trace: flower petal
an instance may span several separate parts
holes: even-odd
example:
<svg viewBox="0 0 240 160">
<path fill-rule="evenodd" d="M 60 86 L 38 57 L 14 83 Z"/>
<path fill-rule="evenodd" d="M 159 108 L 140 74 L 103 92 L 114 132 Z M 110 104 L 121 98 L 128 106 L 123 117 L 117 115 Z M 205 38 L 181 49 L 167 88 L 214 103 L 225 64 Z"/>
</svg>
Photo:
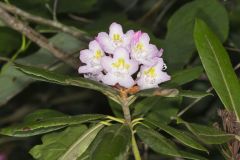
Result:
<svg viewBox="0 0 240 160">
<path fill-rule="evenodd" d="M 122 86 L 126 88 L 128 88 L 132 87 L 135 83 L 135 82 L 131 76 L 129 75 L 124 75 L 124 77 L 120 77 L 122 78 L 118 79 L 118 83 Z"/>
<path fill-rule="evenodd" d="M 134 31 L 133 30 L 129 30 L 129 32 L 128 30 L 124 36 L 124 41 L 123 46 L 124 46 L 128 49 L 126 50 L 130 50 L 130 48 L 131 43 L 134 33 Z"/>
<path fill-rule="evenodd" d="M 78 70 L 78 71 L 80 74 L 83 73 L 94 73 L 95 74 L 101 72 L 103 69 L 101 65 L 97 65 L 93 66 L 86 64 L 88 65 L 82 66 L 80 66 Z"/>
<path fill-rule="evenodd" d="M 93 52 L 88 49 L 83 49 L 85 50 L 80 51 L 80 58 L 81 62 L 86 63 L 87 63 L 92 60 Z"/>
<path fill-rule="evenodd" d="M 158 84 L 164 82 L 169 81 L 171 79 L 171 75 L 170 77 L 166 72 L 161 71 L 159 74 L 158 78 L 157 79 Z"/>
<path fill-rule="evenodd" d="M 129 70 L 129 74 L 131 75 L 135 73 L 139 68 L 139 66 L 138 62 L 134 60 L 130 60 L 129 62 L 131 66 Z"/>
<path fill-rule="evenodd" d="M 123 30 L 121 25 L 115 22 L 114 22 L 110 25 L 109 30 L 109 37 L 110 35 L 111 39 L 114 39 L 114 35 L 119 35 L 121 38 L 123 35 Z"/>
<path fill-rule="evenodd" d="M 108 71 L 106 72 L 111 72 L 112 70 L 112 65 L 113 59 L 110 57 L 106 56 L 102 58 L 100 63 L 101 63 L 102 66 L 104 70 Z"/>
<path fill-rule="evenodd" d="M 106 32 L 100 32 L 96 38 L 97 41 L 105 52 L 111 54 L 112 54 L 115 48 L 114 47 L 113 43 L 110 38 Z"/>
<path fill-rule="evenodd" d="M 145 44 L 149 44 L 150 40 L 150 38 L 148 34 L 147 33 L 143 33 L 139 38 L 139 42 L 140 41 Z"/>
<path fill-rule="evenodd" d="M 95 52 L 95 51 L 99 50 L 102 51 L 102 49 L 100 45 L 97 40 L 94 40 L 90 42 L 89 45 L 89 49 Z"/>
<path fill-rule="evenodd" d="M 155 56 L 161 57 L 159 55 L 159 51 L 157 47 L 155 46 L 157 45 L 149 44 L 148 49 L 148 51 L 152 58 L 153 57 L 157 57 Z"/>
<path fill-rule="evenodd" d="M 129 60 L 129 52 L 126 48 L 122 47 L 119 47 L 115 49 L 114 54 L 114 59 L 123 58 L 127 60 Z"/>
<path fill-rule="evenodd" d="M 82 74 L 83 73 L 89 73 L 90 67 L 86 65 L 84 66 L 80 66 L 78 70 L 78 73 Z"/>
<path fill-rule="evenodd" d="M 113 85 L 117 84 L 118 80 L 116 76 L 110 73 L 108 73 L 102 77 L 102 82 L 105 84 L 109 85 Z"/>
<path fill-rule="evenodd" d="M 132 43 L 135 45 L 138 41 L 139 43 L 139 38 L 141 37 L 142 33 L 141 31 L 136 31 L 138 32 L 135 32 L 132 38 Z"/>
</svg>

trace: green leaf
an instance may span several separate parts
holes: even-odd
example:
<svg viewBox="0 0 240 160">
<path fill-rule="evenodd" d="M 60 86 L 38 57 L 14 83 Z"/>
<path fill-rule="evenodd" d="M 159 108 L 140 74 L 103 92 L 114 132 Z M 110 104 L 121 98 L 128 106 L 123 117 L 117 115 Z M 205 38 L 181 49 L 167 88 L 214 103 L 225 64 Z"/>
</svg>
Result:
<svg viewBox="0 0 240 160">
<path fill-rule="evenodd" d="M 192 123 L 190 123 L 186 122 L 179 118 L 177 118 L 177 123 L 180 124 L 184 124 L 188 129 L 190 131 L 195 135 L 198 139 L 207 144 L 222 144 L 227 142 L 233 138 L 234 138 L 234 136 L 230 134 L 226 134 L 226 133 L 215 128 L 203 125 Z"/>
<path fill-rule="evenodd" d="M 203 151 L 208 152 L 206 148 L 199 143 L 188 135 L 182 131 L 169 126 L 159 121 L 158 122 L 147 119 L 146 120 L 146 121 L 161 129 L 167 133 L 174 137 L 181 142 L 187 146 L 191 147 L 195 149 Z"/>
<path fill-rule="evenodd" d="M 148 97 L 137 103 L 135 107 L 135 112 L 134 110 L 133 115 L 137 117 L 139 116 L 148 118 L 155 121 L 159 121 L 167 124 L 168 123 L 171 121 L 171 117 L 175 117 L 176 116 L 179 109 L 179 106 L 181 102 L 182 98 L 178 97 L 174 98 L 153 97 Z"/>
<path fill-rule="evenodd" d="M 238 122 L 240 119 L 240 106 L 239 108 L 240 100 L 240 84 L 238 79 L 235 73 L 230 60 L 228 54 L 216 36 L 205 23 L 201 20 L 197 18 L 195 25 L 194 32 L 194 36 L 195 42 L 200 58 L 205 69 L 209 79 L 213 87 L 216 91 L 226 109 L 236 112 L 235 113 L 238 118 Z"/>
<path fill-rule="evenodd" d="M 14 51 L 16 51 L 21 45 L 21 37 L 19 33 L 6 27 L 1 27 L 1 23 L 0 26 L 0 55 L 2 56 L 6 56 L 13 52 Z"/>
<path fill-rule="evenodd" d="M 108 102 L 114 115 L 117 117 L 123 118 L 122 108 L 121 105 L 114 101 L 110 99 L 108 99 Z"/>
<path fill-rule="evenodd" d="M 10 99 L 20 92 L 25 88 L 31 83 L 34 81 L 31 79 L 20 71 L 15 68 L 12 64 L 8 65 L 4 65 L 0 74 L 0 86 L 1 90 L 0 95 L 0 105 L 2 105 L 9 101 Z M 56 63 L 57 59 L 49 52 L 46 50 L 41 48 L 40 50 L 33 54 L 24 58 L 18 59 L 16 62 L 23 64 L 27 64 L 41 67 L 45 67 L 50 66 Z M 85 44 L 73 37 L 67 34 L 61 33 L 60 33 L 50 39 L 49 41 L 61 49 L 66 53 L 70 54 L 74 53 L 80 49 L 80 48 Z M 64 66 L 65 69 L 68 69 L 68 66 Z"/>
<path fill-rule="evenodd" d="M 27 137 L 37 135 L 54 131 L 65 127 L 71 125 L 79 124 L 104 118 L 105 117 L 104 115 L 94 114 L 84 114 L 86 115 L 68 116 L 67 115 L 56 117 L 46 117 L 40 116 L 40 119 L 36 118 L 37 119 L 29 118 L 34 121 L 30 121 L 28 117 L 26 121 L 23 122 L 23 123 L 0 129 L 0 134 L 17 137 Z"/>
<path fill-rule="evenodd" d="M 99 82 L 84 78 L 80 77 L 72 77 L 54 72 L 53 71 L 49 71 L 45 69 L 40 68 L 31 66 L 28 66 L 17 64 L 14 65 L 21 71 L 30 77 L 36 80 L 44 81 L 48 82 L 53 83 L 64 85 L 76 86 L 78 87 L 87 88 L 95 90 L 100 91 L 106 95 L 112 97 L 114 97 L 118 95 L 118 91 L 109 86 L 103 84 Z"/>
<path fill-rule="evenodd" d="M 161 154 L 164 155 L 175 157 L 185 158 L 195 160 L 207 160 L 206 158 L 193 154 L 189 152 L 189 153 L 182 151 L 179 150 L 174 143 L 167 139 L 157 132 L 149 128 L 148 128 L 140 126 L 136 129 L 138 135 L 142 141 L 146 144 L 152 149 L 156 152 Z"/>
<path fill-rule="evenodd" d="M 187 83 L 192 81 L 193 80 L 197 79 L 203 72 L 203 68 L 199 66 L 197 67 L 190 68 L 183 70 L 179 71 L 171 75 L 171 80 L 167 82 L 164 84 L 162 85 L 164 86 L 168 86 L 170 85 L 175 86 L 179 86 Z"/>
<path fill-rule="evenodd" d="M 180 90 L 179 95 L 180 96 L 191 98 L 203 98 L 207 96 L 211 95 L 213 94 L 203 91 L 198 91 L 184 90 Z"/>
<path fill-rule="evenodd" d="M 42 145 L 38 145 L 31 149 L 30 153 L 35 159 L 40 160 L 71 160 L 75 160 L 79 157 L 84 153 L 95 138 L 96 136 L 99 132 L 104 126 L 103 124 L 98 124 L 89 129 L 85 126 L 84 125 L 80 125 L 68 127 L 65 131 L 57 133 L 53 133 L 45 135 L 42 139 L 43 143 Z"/>
<path fill-rule="evenodd" d="M 195 18 L 200 17 L 205 20 L 220 38 L 222 42 L 228 37 L 229 26 L 228 13 L 224 7 L 219 1 L 215 0 L 195 0 L 188 3 L 175 12 L 168 22 L 167 27 L 168 32 L 165 39 L 162 43 L 161 47 L 165 49 L 164 56 L 165 60 L 172 65 L 168 65 L 169 70 L 177 69 L 181 69 L 190 59 L 195 49 L 193 37 L 193 31 Z"/>
<path fill-rule="evenodd" d="M 131 137 L 132 135 L 131 130 L 128 125 L 123 125 L 117 124 L 108 127 L 101 131 L 94 141 L 91 145 L 88 152 L 86 156 L 83 156 L 88 160 L 121 160 L 126 159 L 127 154 L 130 146 L 131 144 Z M 81 160 L 85 158 L 80 158 Z"/>
<path fill-rule="evenodd" d="M 53 118 L 54 117 L 62 117 L 67 116 L 67 115 L 61 112 L 55 110 L 47 109 L 41 109 L 36 111 L 32 113 L 31 113 L 26 116 L 25 115 L 24 122 L 40 121 L 41 120 L 48 119 L 49 117 Z"/>
<path fill-rule="evenodd" d="M 153 97 L 149 97 L 145 98 L 136 104 L 134 105 L 134 109 L 133 116 L 141 116 L 139 115 L 143 116 L 147 114 L 151 110 L 155 107 L 160 106 L 160 105 L 162 98 L 163 97 L 154 96 Z M 159 107 L 158 109 L 160 109 Z"/>
</svg>

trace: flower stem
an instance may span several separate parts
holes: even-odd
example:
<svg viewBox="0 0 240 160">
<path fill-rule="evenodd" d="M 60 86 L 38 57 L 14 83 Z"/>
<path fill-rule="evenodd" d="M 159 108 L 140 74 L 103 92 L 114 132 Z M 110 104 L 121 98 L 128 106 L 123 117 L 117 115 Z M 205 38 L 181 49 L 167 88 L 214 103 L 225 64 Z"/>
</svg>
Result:
<svg viewBox="0 0 240 160">
<path fill-rule="evenodd" d="M 141 158 L 138 147 L 136 141 L 134 134 L 133 132 L 132 134 L 132 148 L 135 159 L 136 160 L 141 160 Z"/>
<path fill-rule="evenodd" d="M 131 116 L 128 103 L 127 101 L 123 101 L 122 104 L 122 108 L 124 116 L 124 118 L 127 124 L 131 125 Z"/>
<path fill-rule="evenodd" d="M 126 90 L 120 90 L 120 99 L 123 112 L 125 121 L 131 128 L 131 116 L 129 108 L 129 107 L 128 92 L 127 94 Z"/>
</svg>

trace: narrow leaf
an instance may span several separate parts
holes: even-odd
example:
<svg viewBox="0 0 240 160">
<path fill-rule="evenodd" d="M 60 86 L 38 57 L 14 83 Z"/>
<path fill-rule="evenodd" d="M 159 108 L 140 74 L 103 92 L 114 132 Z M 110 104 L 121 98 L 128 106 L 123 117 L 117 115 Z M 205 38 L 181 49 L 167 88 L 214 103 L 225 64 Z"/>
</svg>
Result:
<svg viewBox="0 0 240 160">
<path fill-rule="evenodd" d="M 35 146 L 35 147 L 30 150 L 30 154 L 33 155 L 34 158 L 38 160 L 71 160 L 76 160 L 85 152 L 88 147 L 92 142 L 98 133 L 103 127 L 105 125 L 101 124 L 98 124 L 89 129 L 86 126 L 82 125 L 73 126 L 69 127 L 62 132 L 55 133 L 51 133 L 44 136 L 43 136 L 42 140 L 43 144 Z"/>
<path fill-rule="evenodd" d="M 213 87 L 216 91 L 222 102 L 226 108 L 231 111 L 234 111 L 239 121 L 240 115 L 240 106 L 239 108 L 240 100 L 240 84 L 232 66 L 230 59 L 226 51 L 217 37 L 203 21 L 198 18 L 195 23 L 194 34 L 195 43 L 201 60 L 210 81 Z"/>
<path fill-rule="evenodd" d="M 203 72 L 203 68 L 199 66 L 197 67 L 190 68 L 183 70 L 182 70 L 172 74 L 171 76 L 171 80 L 170 81 L 165 83 L 165 84 L 162 85 L 165 86 L 176 86 L 176 87 L 187 83 L 192 81 L 198 78 Z"/>
<path fill-rule="evenodd" d="M 180 90 L 179 95 L 180 96 L 191 98 L 203 98 L 207 96 L 212 95 L 211 93 L 208 93 L 204 91 L 198 91 L 184 90 Z"/>
<path fill-rule="evenodd" d="M 116 90 L 111 87 L 95 81 L 88 79 L 80 77 L 72 77 L 65 75 L 64 75 L 44 69 L 31 66 L 27 66 L 19 64 L 15 64 L 15 65 L 17 68 L 18 69 L 30 77 L 36 80 L 44 81 L 48 82 L 53 83 L 64 85 L 76 86 L 78 87 L 87 88 L 95 90 L 100 91 L 105 94 L 111 96 L 109 97 L 113 97 L 118 94 L 117 90 Z"/>
<path fill-rule="evenodd" d="M 0 134 L 17 137 L 25 137 L 32 136 L 40 134 L 46 133 L 63 128 L 67 126 L 72 125 L 84 123 L 91 121 L 97 120 L 105 117 L 104 115 L 100 115 L 96 114 L 97 115 L 91 114 L 89 114 L 84 115 L 70 116 L 50 117 L 42 119 L 37 119 L 37 118 L 33 121 L 28 121 L 30 120 L 25 121 L 21 124 L 14 125 L 9 127 L 3 128 L 0 130 Z"/>
<path fill-rule="evenodd" d="M 233 138 L 234 138 L 234 136 L 230 134 L 226 134 L 226 133 L 215 128 L 203 125 L 193 123 L 189 123 L 179 118 L 177 118 L 177 123 L 182 124 L 184 124 L 188 129 L 190 131 L 195 135 L 198 139 L 207 144 L 222 144 L 227 142 Z"/>
<path fill-rule="evenodd" d="M 131 143 L 131 138 L 132 134 L 130 129 L 128 125 L 112 125 L 114 126 L 107 127 L 102 133 L 96 140 L 94 144 L 92 144 L 96 147 L 93 147 L 90 156 L 90 160 L 121 160 L 126 159 L 127 154 Z"/>
<path fill-rule="evenodd" d="M 208 152 L 207 149 L 195 140 L 189 136 L 185 133 L 180 130 L 174 128 L 169 126 L 170 125 L 167 125 L 163 123 L 154 121 L 147 119 L 146 120 L 146 121 L 161 129 L 167 133 L 174 137 L 181 142 L 187 146 L 191 147 L 195 149 L 203 151 Z"/>
<path fill-rule="evenodd" d="M 140 126 L 138 127 L 137 128 L 137 133 L 142 141 L 146 144 L 152 149 L 156 152 L 161 154 L 164 155 L 175 157 L 185 158 L 195 160 L 207 160 L 206 158 L 190 153 L 188 153 L 181 151 L 177 148 L 175 144 L 174 144 L 169 140 L 167 139 L 157 132 L 149 128 L 148 128 Z"/>
</svg>

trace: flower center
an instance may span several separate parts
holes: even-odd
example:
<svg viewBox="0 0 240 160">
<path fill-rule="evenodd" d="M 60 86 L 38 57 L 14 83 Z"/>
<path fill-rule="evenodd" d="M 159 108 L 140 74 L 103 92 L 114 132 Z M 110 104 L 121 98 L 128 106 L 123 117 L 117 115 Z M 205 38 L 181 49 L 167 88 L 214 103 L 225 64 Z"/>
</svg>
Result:
<svg viewBox="0 0 240 160">
<path fill-rule="evenodd" d="M 113 41 L 117 42 L 121 42 L 122 40 L 121 36 L 118 34 L 113 34 Z"/>
<path fill-rule="evenodd" d="M 154 67 L 151 67 L 151 68 L 145 71 L 144 70 L 144 75 L 148 76 L 153 78 L 156 77 L 156 71 Z"/>
<path fill-rule="evenodd" d="M 123 58 L 119 58 L 115 63 L 112 63 L 112 66 L 115 68 L 120 69 L 124 69 L 128 70 L 130 66 L 131 65 L 127 64 Z"/>
<path fill-rule="evenodd" d="M 144 45 L 143 44 L 139 42 L 139 44 L 138 42 L 134 48 L 134 51 L 138 53 L 139 53 L 143 52 L 144 48 Z"/>
<path fill-rule="evenodd" d="M 95 54 L 94 58 L 98 60 L 103 56 L 103 52 L 102 54 L 101 50 L 97 50 L 95 53 Z"/>
</svg>

